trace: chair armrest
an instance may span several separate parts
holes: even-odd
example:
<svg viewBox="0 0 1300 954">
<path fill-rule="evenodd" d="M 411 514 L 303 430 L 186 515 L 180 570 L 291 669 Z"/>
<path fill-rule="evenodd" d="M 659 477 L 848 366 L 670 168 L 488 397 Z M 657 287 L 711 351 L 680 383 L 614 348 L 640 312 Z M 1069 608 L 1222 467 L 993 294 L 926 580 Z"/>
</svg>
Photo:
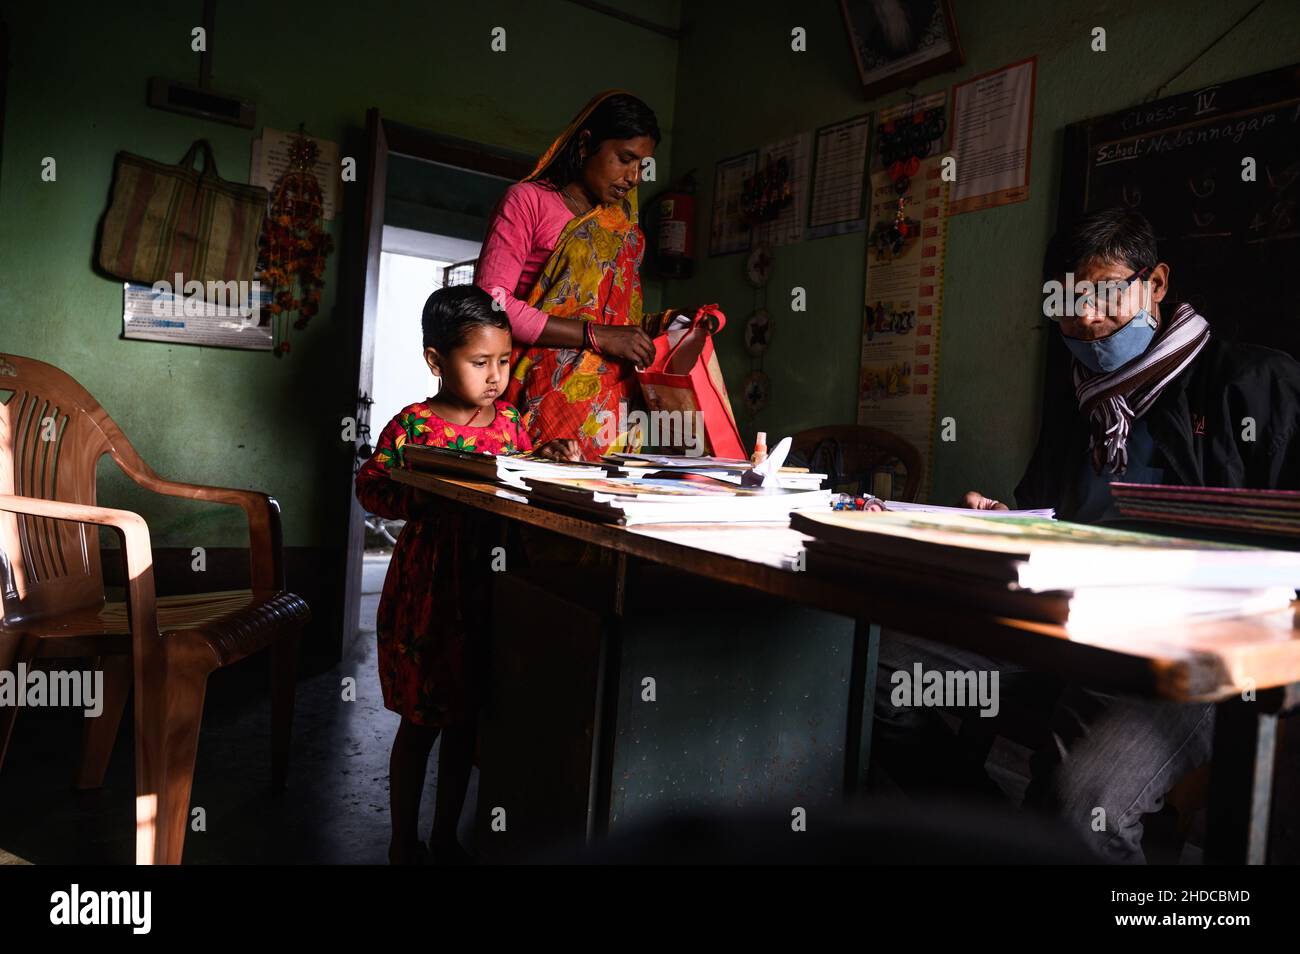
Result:
<svg viewBox="0 0 1300 954">
<path fill-rule="evenodd" d="M 141 516 L 130 511 L 21 496 L 0 494 L 0 511 L 81 523 L 109 526 L 115 529 L 119 535 L 126 558 L 128 585 L 128 603 L 134 651 L 139 658 L 148 658 L 152 644 L 158 643 L 155 591 L 150 537 L 147 524 Z"/>
<path fill-rule="evenodd" d="M 210 486 L 167 480 L 150 470 L 142 472 L 126 470 L 135 482 L 144 488 L 163 495 L 237 506 L 244 510 L 248 521 L 250 549 L 250 580 L 252 589 L 281 590 L 285 588 L 282 551 L 282 534 L 279 503 L 274 497 L 257 491 Z"/>
<path fill-rule="evenodd" d="M 136 863 L 152 859 L 157 836 L 155 811 L 159 796 L 156 790 L 151 791 L 147 781 L 154 775 L 166 771 L 167 751 L 161 741 L 170 725 L 167 683 L 167 647 L 159 632 L 150 538 L 147 524 L 141 516 L 130 511 L 21 496 L 0 494 L 0 511 L 111 527 L 118 533 L 127 563 L 127 606 L 131 636 L 136 745 Z M 142 731 L 145 726 L 155 727 L 153 732 Z"/>
</svg>

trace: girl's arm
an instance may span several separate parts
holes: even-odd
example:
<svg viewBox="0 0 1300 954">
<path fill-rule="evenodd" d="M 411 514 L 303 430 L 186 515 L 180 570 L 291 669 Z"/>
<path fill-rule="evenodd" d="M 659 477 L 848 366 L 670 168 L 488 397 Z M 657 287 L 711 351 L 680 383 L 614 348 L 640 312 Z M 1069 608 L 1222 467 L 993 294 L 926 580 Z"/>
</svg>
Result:
<svg viewBox="0 0 1300 954">
<path fill-rule="evenodd" d="M 385 519 L 414 519 L 420 516 L 421 495 L 408 485 L 400 484 L 390 479 L 389 473 L 392 468 L 402 466 L 402 449 L 408 439 L 408 434 L 400 419 L 400 415 L 391 420 L 382 431 L 372 456 L 361 468 L 356 477 L 356 496 L 365 510 Z"/>
</svg>

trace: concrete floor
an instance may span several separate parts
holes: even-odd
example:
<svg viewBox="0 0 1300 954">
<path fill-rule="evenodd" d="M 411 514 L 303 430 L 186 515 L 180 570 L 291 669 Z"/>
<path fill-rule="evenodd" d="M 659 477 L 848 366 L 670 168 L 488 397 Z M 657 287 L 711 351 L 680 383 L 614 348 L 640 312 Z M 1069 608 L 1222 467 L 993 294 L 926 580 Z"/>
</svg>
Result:
<svg viewBox="0 0 1300 954">
<path fill-rule="evenodd" d="M 277 797 L 270 792 L 269 698 L 266 660 L 255 657 L 210 678 L 191 805 L 205 809 L 207 830 L 188 833 L 184 861 L 193 864 L 243 863 L 386 864 L 389 833 L 387 758 L 399 718 L 384 708 L 377 677 L 373 624 L 388 557 L 368 554 L 364 567 L 362 629 L 347 659 L 332 669 L 303 675 L 298 685 L 288 790 Z M 80 713 L 49 709 L 26 709 L 19 714 L 6 764 L 0 774 L 0 847 L 35 864 L 130 864 L 133 860 L 133 757 L 128 711 L 103 789 L 79 794 L 71 786 L 79 760 Z M 437 752 L 434 748 L 422 810 L 421 831 L 426 835 L 432 824 Z M 478 773 L 472 779 L 461 827 L 463 843 L 470 848 Z M 342 702 L 342 678 L 356 677 L 357 702 Z"/>
</svg>

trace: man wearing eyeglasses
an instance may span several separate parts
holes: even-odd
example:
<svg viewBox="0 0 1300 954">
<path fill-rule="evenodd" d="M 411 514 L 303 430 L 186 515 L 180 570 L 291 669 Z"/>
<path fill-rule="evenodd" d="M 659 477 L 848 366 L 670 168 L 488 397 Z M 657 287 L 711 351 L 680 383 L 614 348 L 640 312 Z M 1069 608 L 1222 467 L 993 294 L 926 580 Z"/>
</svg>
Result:
<svg viewBox="0 0 1300 954">
<path fill-rule="evenodd" d="M 1158 258 L 1154 233 L 1145 218 L 1134 212 L 1115 208 L 1088 216 L 1049 250 L 1044 312 L 1058 323 L 1060 339 L 1072 355 L 1069 374 L 1050 382 L 1038 446 L 1015 493 L 1021 507 L 1055 507 L 1063 520 L 1098 522 L 1118 517 L 1108 488 L 1111 480 L 1201 486 L 1300 489 L 1300 365 L 1287 354 L 1266 348 L 1223 340 L 1211 334 L 1207 321 L 1187 304 L 1171 305 L 1169 266 Z M 972 491 L 965 502 L 980 509 L 995 506 L 996 501 Z M 1057 281 L 1067 290 L 1059 301 L 1054 293 Z M 1073 279 L 1074 301 L 1069 296 L 1068 280 Z"/>
<path fill-rule="evenodd" d="M 1067 371 L 1048 382 L 1039 442 L 1014 496 L 1021 509 L 1054 507 L 1062 520 L 1100 523 L 1118 516 L 1110 490 L 1111 480 L 1196 486 L 1300 489 L 1300 364 L 1281 351 L 1217 339 L 1205 319 L 1187 304 L 1172 305 L 1169 265 L 1160 261 L 1151 224 L 1134 211 L 1112 209 L 1090 215 L 1053 243 L 1046 260 L 1045 311 L 1071 355 Z M 882 638 L 876 700 L 876 760 L 901 786 L 1001 795 L 933 710 L 895 708 L 889 698 L 893 673 L 920 663 L 925 669 L 1001 670 L 1003 704 L 1013 696 L 1036 700 L 1050 731 L 1049 741 L 1034 753 L 1024 805 L 1061 818 L 1106 860 L 1142 863 L 1143 815 L 1160 810 L 1166 793 L 1186 774 L 1209 758 L 1213 724 L 1212 705 L 1182 705 L 1129 698 L 1078 686 L 1002 661 L 893 632 Z M 964 503 L 976 509 L 1008 509 L 1001 501 L 971 490 Z"/>
</svg>

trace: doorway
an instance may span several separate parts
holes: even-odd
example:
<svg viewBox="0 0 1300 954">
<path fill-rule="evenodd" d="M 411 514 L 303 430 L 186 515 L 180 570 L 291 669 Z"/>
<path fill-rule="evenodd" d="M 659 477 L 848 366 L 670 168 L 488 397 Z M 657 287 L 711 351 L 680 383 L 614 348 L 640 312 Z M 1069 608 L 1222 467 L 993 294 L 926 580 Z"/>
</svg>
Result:
<svg viewBox="0 0 1300 954">
<path fill-rule="evenodd" d="M 353 471 L 368 457 L 382 429 L 401 408 L 436 393 L 437 381 L 423 362 L 421 317 L 424 301 L 438 286 L 472 282 L 473 268 L 490 215 L 507 187 L 531 172 L 534 158 L 436 134 L 389 120 L 372 107 L 367 113 L 364 242 L 352 267 L 362 280 L 355 312 L 356 448 Z M 370 526 L 349 482 L 350 500 L 343 607 L 342 652 L 346 657 L 360 633 L 371 631 L 376 593 L 363 594 L 363 569 L 369 591 L 381 580 L 388 561 L 381 548 L 387 541 Z M 362 624 L 362 600 L 371 616 Z"/>
</svg>

